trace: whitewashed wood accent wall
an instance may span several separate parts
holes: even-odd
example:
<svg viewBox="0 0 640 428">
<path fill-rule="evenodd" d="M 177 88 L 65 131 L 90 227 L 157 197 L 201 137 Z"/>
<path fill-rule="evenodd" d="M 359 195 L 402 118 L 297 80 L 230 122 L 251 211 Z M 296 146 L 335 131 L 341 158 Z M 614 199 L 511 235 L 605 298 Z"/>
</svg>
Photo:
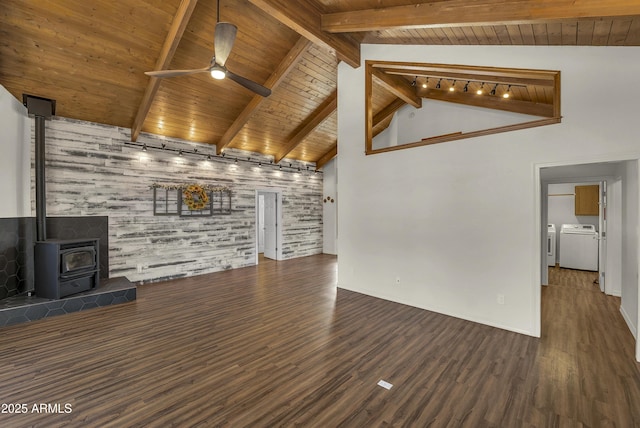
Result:
<svg viewBox="0 0 640 428">
<path fill-rule="evenodd" d="M 110 276 L 126 276 L 130 281 L 145 282 L 202 274 L 254 265 L 256 240 L 255 189 L 274 189 L 282 191 L 283 236 L 282 255 L 286 259 L 322 253 L 322 175 L 306 171 L 306 164 L 285 160 L 285 165 L 302 166 L 302 172 L 280 171 L 272 167 L 232 161 L 236 157 L 269 163 L 270 157 L 232 149 L 226 150 L 227 158 L 208 160 L 204 157 L 151 150 L 143 153 L 139 148 L 124 145 L 130 140 L 130 129 L 61 118 L 46 121 L 46 150 L 47 216 L 84 216 L 105 215 L 109 217 L 109 250 Z M 232 215 L 191 218 L 153 215 L 153 195 L 150 185 L 155 182 L 171 184 L 190 183 L 227 185 L 232 191 Z M 163 143 L 171 148 L 215 154 L 215 146 L 146 134 L 142 134 L 137 142 L 157 147 Z M 32 211 L 35 216 L 35 180 L 33 170 L 35 132 L 32 125 Z"/>
</svg>

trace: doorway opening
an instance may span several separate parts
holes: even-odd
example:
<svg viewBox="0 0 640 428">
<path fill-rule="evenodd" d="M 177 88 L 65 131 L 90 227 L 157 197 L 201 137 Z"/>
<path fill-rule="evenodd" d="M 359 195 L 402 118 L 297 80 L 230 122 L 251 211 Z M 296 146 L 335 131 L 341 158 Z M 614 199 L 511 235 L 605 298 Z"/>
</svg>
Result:
<svg viewBox="0 0 640 428">
<path fill-rule="evenodd" d="M 537 284 L 549 285 L 548 243 L 549 205 L 550 194 L 549 190 L 550 184 L 569 183 L 574 186 L 584 183 L 599 185 L 599 201 L 598 232 L 604 232 L 604 236 L 598 236 L 598 271 L 593 274 L 602 282 L 596 285 L 592 284 L 590 288 L 608 295 L 620 297 L 619 310 L 627 325 L 636 340 L 636 360 L 640 361 L 640 342 L 637 335 L 637 326 L 640 321 L 637 272 L 640 265 L 637 255 L 639 242 L 636 232 L 638 225 L 638 159 L 627 159 L 623 158 L 585 164 L 574 164 L 537 166 L 536 173 L 539 186 L 536 227 L 539 233 L 539 242 L 537 249 L 540 269 Z M 539 285 L 534 288 L 534 310 L 541 316 L 542 303 L 541 296 L 543 287 Z M 559 253 L 562 254 L 562 240 L 559 246 Z M 561 229 L 556 225 L 556 237 Z M 538 323 L 538 334 L 542 333 Z M 625 254 L 632 254 L 628 258 Z"/>
<path fill-rule="evenodd" d="M 258 264 L 261 259 L 282 260 L 282 250 L 281 246 L 282 238 L 281 224 L 282 212 L 282 200 L 281 191 L 277 190 L 256 190 L 255 200 L 256 204 L 256 230 L 255 263 Z"/>
</svg>

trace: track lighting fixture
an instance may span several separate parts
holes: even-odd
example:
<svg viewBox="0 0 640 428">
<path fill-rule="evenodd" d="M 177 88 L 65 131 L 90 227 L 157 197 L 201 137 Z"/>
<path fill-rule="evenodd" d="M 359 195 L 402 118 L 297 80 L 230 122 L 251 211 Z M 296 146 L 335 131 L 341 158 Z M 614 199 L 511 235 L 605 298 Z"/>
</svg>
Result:
<svg viewBox="0 0 640 428">
<path fill-rule="evenodd" d="M 498 86 L 498 84 L 495 84 L 495 85 L 492 90 L 491 89 L 490 95 L 495 96 L 496 94 L 496 90 Z"/>
<path fill-rule="evenodd" d="M 440 78 L 436 86 L 436 89 L 440 89 L 441 88 L 441 84 L 442 78 Z"/>
<path fill-rule="evenodd" d="M 451 92 L 455 91 L 456 80 L 453 80 L 453 82 L 449 89 L 450 93 Z"/>
<path fill-rule="evenodd" d="M 217 155 L 204 152 L 197 148 L 177 148 L 168 147 L 164 142 L 156 146 L 144 143 L 126 142 L 124 146 L 129 146 L 134 147 L 138 150 L 145 151 L 155 150 L 160 151 L 168 151 L 178 155 L 180 157 L 196 156 L 205 158 L 208 161 L 214 161 L 218 160 L 224 162 L 237 164 L 240 162 L 246 162 L 263 169 L 270 167 L 277 167 L 280 171 L 288 169 L 291 172 L 296 172 L 301 173 L 306 168 L 307 173 L 311 171 L 311 166 L 305 162 L 301 162 L 294 166 L 293 163 L 284 164 L 280 163 L 275 163 L 273 159 L 253 159 L 249 157 L 244 158 L 240 157 L 229 157 L 228 162 L 224 153 Z M 314 168 L 314 174 L 323 173 Z"/>
<path fill-rule="evenodd" d="M 468 88 L 470 81 L 467 81 L 467 82 L 464 87 L 463 90 L 463 92 L 466 92 L 464 93 L 468 92 Z"/>
<path fill-rule="evenodd" d="M 509 85 L 506 92 L 503 94 L 503 98 L 508 98 L 510 97 L 510 93 L 511 85 Z"/>
<path fill-rule="evenodd" d="M 482 82 L 481 87 L 476 91 L 477 95 L 482 95 L 484 86 L 484 82 Z"/>
<path fill-rule="evenodd" d="M 413 87 L 415 87 L 417 83 L 417 76 L 415 77 L 414 78 L 411 85 Z"/>
</svg>

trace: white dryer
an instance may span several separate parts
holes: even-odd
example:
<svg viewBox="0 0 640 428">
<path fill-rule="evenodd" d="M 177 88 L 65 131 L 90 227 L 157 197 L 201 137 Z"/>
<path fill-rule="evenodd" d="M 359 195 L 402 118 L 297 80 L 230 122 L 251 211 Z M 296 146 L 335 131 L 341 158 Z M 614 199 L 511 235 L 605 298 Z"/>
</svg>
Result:
<svg viewBox="0 0 640 428">
<path fill-rule="evenodd" d="M 547 258 L 548 266 L 552 266 L 555 267 L 556 263 L 556 231 L 555 224 L 548 224 L 547 245 Z"/>
<path fill-rule="evenodd" d="M 583 270 L 594 271 L 598 271 L 598 234 L 593 225 L 571 224 L 563 224 L 560 233 L 560 240 L 559 259 L 560 267 Z"/>
</svg>

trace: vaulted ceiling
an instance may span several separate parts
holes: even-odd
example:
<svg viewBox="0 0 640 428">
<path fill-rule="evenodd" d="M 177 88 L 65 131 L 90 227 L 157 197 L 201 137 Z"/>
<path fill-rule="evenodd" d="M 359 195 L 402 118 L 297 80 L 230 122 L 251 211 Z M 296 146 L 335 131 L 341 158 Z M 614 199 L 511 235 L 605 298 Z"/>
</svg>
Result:
<svg viewBox="0 0 640 428">
<path fill-rule="evenodd" d="M 142 131 L 216 145 L 218 153 L 230 147 L 272 155 L 276 162 L 285 157 L 321 165 L 336 155 L 336 71 L 339 60 L 358 67 L 361 43 L 384 43 L 452 45 L 571 45 L 640 46 L 640 1 L 553 0 L 444 0 L 428 2 L 408 0 L 220 0 L 220 19 L 237 25 L 238 35 L 226 65 L 231 71 L 272 89 L 272 94 L 265 99 L 228 79 L 214 80 L 206 73 L 162 79 L 145 76 L 144 71 L 171 69 L 194 69 L 207 67 L 213 57 L 217 2 L 210 0 L 3 0 L 0 9 L 0 83 L 20 101 L 24 93 L 55 99 L 59 116 L 131 128 L 133 141 Z"/>
</svg>

